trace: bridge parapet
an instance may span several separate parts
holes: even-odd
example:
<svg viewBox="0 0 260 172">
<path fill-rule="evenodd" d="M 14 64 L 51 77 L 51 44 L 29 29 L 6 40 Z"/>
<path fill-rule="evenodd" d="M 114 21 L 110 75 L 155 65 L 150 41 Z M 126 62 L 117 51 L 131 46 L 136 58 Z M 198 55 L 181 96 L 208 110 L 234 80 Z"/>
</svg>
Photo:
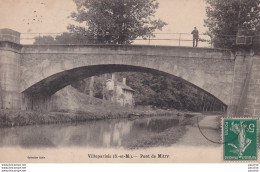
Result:
<svg viewBox="0 0 260 172">
<path fill-rule="evenodd" d="M 25 54 L 43 53 L 46 54 L 50 53 L 63 54 L 89 54 L 93 55 L 97 54 L 118 55 L 136 55 L 155 56 L 174 57 L 197 58 L 204 58 L 227 59 L 233 59 L 232 53 L 228 50 L 208 48 L 200 48 L 186 47 L 164 46 L 140 45 L 24 45 L 22 53 Z"/>
<path fill-rule="evenodd" d="M 15 43 L 20 44 L 20 33 L 16 31 L 10 29 L 4 28 L 5 29 L 0 29 L 0 41 L 6 41 Z"/>
</svg>

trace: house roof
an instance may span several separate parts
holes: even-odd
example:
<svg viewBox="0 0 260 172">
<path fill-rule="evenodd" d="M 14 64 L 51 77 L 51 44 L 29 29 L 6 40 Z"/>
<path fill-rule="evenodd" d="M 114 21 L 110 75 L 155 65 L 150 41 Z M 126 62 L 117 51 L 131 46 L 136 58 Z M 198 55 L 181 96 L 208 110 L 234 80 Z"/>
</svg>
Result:
<svg viewBox="0 0 260 172">
<path fill-rule="evenodd" d="M 121 82 L 118 82 L 117 80 L 117 86 L 119 86 L 124 90 L 128 90 L 134 92 L 136 91 L 134 90 L 130 87 L 126 85 Z M 108 79 L 107 82 L 109 81 L 113 81 L 110 79 Z"/>
<path fill-rule="evenodd" d="M 117 85 L 121 86 L 121 88 L 127 90 L 135 92 L 135 90 L 134 90 L 130 87 L 120 82 L 117 82 Z"/>
</svg>

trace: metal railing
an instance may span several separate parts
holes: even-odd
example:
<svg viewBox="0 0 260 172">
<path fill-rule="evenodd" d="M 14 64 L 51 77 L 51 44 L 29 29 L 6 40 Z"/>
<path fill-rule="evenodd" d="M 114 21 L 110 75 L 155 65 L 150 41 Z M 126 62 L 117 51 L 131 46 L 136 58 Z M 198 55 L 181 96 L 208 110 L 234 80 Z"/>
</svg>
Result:
<svg viewBox="0 0 260 172">
<path fill-rule="evenodd" d="M 176 46 L 192 46 L 193 38 L 192 38 L 193 36 L 189 33 L 154 33 L 155 37 L 150 38 L 149 36 L 147 45 L 156 44 L 170 44 L 170 45 L 174 44 Z M 208 35 L 202 34 L 199 35 L 199 40 L 197 40 L 201 43 L 205 43 L 202 45 L 199 46 L 212 46 L 211 44 L 212 40 L 211 39 Z M 136 39 L 136 41 L 139 41 L 144 39 Z M 158 42 L 159 41 L 161 42 Z"/>
<path fill-rule="evenodd" d="M 134 40 L 132 44 L 136 45 L 140 44 L 145 45 L 159 45 L 188 46 L 192 46 L 192 34 L 188 33 L 154 33 L 154 35 L 155 36 L 144 39 L 140 37 Z M 49 36 L 55 39 L 55 37 L 62 34 L 63 33 L 21 33 L 21 44 L 33 44 L 36 38 L 38 37 Z M 211 38 L 207 35 L 203 34 L 199 34 L 199 47 L 212 47 L 211 41 L 212 42 Z M 111 35 L 109 36 L 113 36 L 115 35 Z"/>
<path fill-rule="evenodd" d="M 193 38 L 192 34 L 188 33 L 154 33 L 154 37 L 143 38 L 139 37 L 134 40 L 133 40 L 132 44 L 137 45 L 155 45 L 176 46 L 193 46 Z M 21 33 L 20 43 L 23 44 L 33 44 L 37 38 L 41 38 L 45 36 L 48 36 L 48 38 L 54 40 L 57 36 L 62 35 L 61 31 L 60 33 Z M 217 42 L 214 40 L 208 35 L 204 34 L 200 34 L 199 37 L 198 43 L 198 47 L 213 47 L 213 42 Z M 236 35 L 219 35 L 218 37 L 218 41 L 235 42 L 236 40 Z M 80 42 L 78 43 L 74 43 L 77 44 L 85 44 Z M 90 40 L 90 39 L 86 37 L 86 40 Z M 110 36 L 114 36 L 115 38 L 115 35 L 108 35 Z M 94 40 L 98 41 L 98 38 Z M 73 43 L 67 43 L 71 45 Z M 67 44 L 63 42 L 62 44 Z M 84 40 L 84 38 L 81 39 Z M 47 44 L 49 43 L 44 43 Z"/>
</svg>

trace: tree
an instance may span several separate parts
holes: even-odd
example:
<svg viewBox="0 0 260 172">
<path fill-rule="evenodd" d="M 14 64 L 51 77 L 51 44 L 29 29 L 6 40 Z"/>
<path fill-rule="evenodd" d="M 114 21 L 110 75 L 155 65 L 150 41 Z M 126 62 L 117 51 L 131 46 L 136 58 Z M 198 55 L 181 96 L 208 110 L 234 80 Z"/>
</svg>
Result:
<svg viewBox="0 0 260 172">
<path fill-rule="evenodd" d="M 146 38 L 150 36 L 154 36 L 153 33 L 156 29 L 162 30 L 160 29 L 167 24 L 160 19 L 158 20 L 154 19 L 155 14 L 157 9 L 159 5 L 156 0 L 74 0 L 77 7 L 77 12 L 73 12 L 70 17 L 81 24 L 81 26 L 69 25 L 68 28 L 71 32 L 86 35 L 95 43 L 104 43 L 125 44 L 129 44 L 138 37 Z"/>
<path fill-rule="evenodd" d="M 35 37 L 35 40 L 33 44 L 39 45 L 48 44 L 88 44 L 92 41 L 91 40 L 87 35 L 83 35 L 78 33 L 71 33 L 65 32 L 60 35 L 58 35 L 55 37 L 49 36 L 45 36 Z"/>
<path fill-rule="evenodd" d="M 260 0 L 206 0 L 207 5 L 206 10 L 207 19 L 204 21 L 206 26 L 209 28 L 208 33 L 213 39 L 213 43 L 215 47 L 226 48 L 231 48 L 235 40 L 235 36 L 240 29 L 251 30 L 256 31 L 260 24 Z"/>
<path fill-rule="evenodd" d="M 38 36 L 40 37 L 35 37 L 35 40 L 33 44 L 39 45 L 48 44 L 55 44 L 55 42 L 54 37 L 50 36 Z"/>
</svg>

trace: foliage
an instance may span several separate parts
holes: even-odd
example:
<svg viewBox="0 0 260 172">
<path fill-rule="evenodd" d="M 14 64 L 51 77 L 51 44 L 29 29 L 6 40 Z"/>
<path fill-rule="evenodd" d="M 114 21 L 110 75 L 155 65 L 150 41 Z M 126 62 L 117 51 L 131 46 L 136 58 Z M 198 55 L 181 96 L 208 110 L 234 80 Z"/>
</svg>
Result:
<svg viewBox="0 0 260 172">
<path fill-rule="evenodd" d="M 159 20 L 154 19 L 155 12 L 159 5 L 156 0 L 74 0 L 77 7 L 77 12 L 73 12 L 70 17 L 77 22 L 81 23 L 81 25 L 69 25 L 68 28 L 71 32 L 76 33 L 83 35 L 87 35 L 94 44 L 96 39 L 98 43 L 107 43 L 128 44 L 138 37 L 146 38 L 149 36 L 153 36 L 153 32 L 157 29 L 161 29 L 166 23 L 159 19 Z"/>
<path fill-rule="evenodd" d="M 34 44 L 39 45 L 57 44 L 89 44 L 90 42 L 90 38 L 86 36 L 88 35 L 83 35 L 76 33 L 71 33 L 65 32 L 60 35 L 57 35 L 55 38 L 51 36 L 45 36 L 35 37 L 35 39 Z"/>
<path fill-rule="evenodd" d="M 38 45 L 49 44 L 55 44 L 56 43 L 54 39 L 54 37 L 50 36 L 41 36 L 39 37 L 35 37 L 35 39 L 34 44 Z"/>
<path fill-rule="evenodd" d="M 206 0 L 207 5 L 206 10 L 207 19 L 204 21 L 209 30 L 208 34 L 213 37 L 213 43 L 215 47 L 226 48 L 230 48 L 235 40 L 235 36 L 240 29 L 253 30 L 255 31 L 260 24 L 260 0 Z"/>
<path fill-rule="evenodd" d="M 134 72 L 121 72 L 117 74 L 118 81 L 121 82 L 122 78 L 126 78 L 128 86 L 135 90 L 134 98 L 136 105 L 151 105 L 155 106 L 159 108 L 172 108 L 182 110 L 200 111 L 221 110 L 223 103 L 218 100 L 214 97 L 195 87 L 191 85 L 186 82 L 175 77 L 146 73 Z M 102 98 L 103 91 L 100 87 L 105 79 L 104 75 L 100 75 L 95 77 L 95 84 L 94 96 L 98 98 Z M 85 84 L 76 84 L 76 83 L 72 85 L 80 91 L 85 89 L 80 87 Z M 105 91 L 105 96 L 108 101 L 113 94 L 111 90 L 110 97 Z M 89 82 L 90 78 L 87 78 L 86 81 Z M 89 83 L 84 86 L 89 86 Z M 90 88 L 84 88 L 87 90 Z M 110 78 L 111 76 L 107 77 Z"/>
<path fill-rule="evenodd" d="M 153 32 L 157 29 L 161 30 L 166 23 L 159 19 L 155 19 L 156 10 L 160 4 L 155 0 L 85 0 L 74 0 L 77 7 L 77 11 L 71 14 L 71 18 L 75 20 L 80 25 L 69 25 L 67 29 L 71 32 L 65 32 L 61 35 L 56 36 L 55 38 L 51 36 L 47 36 L 35 37 L 35 44 L 97 44 L 101 43 L 128 44 L 130 43 L 138 37 L 148 38 L 150 36 L 154 36 Z"/>
</svg>

